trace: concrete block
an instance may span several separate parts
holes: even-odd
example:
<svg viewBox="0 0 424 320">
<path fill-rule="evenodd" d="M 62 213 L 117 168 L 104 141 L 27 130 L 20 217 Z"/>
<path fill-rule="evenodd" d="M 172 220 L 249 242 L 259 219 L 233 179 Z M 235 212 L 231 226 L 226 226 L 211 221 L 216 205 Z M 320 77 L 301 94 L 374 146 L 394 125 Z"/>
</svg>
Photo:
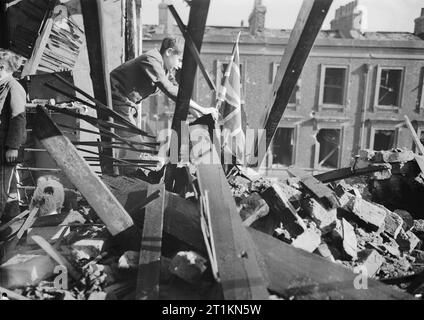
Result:
<svg viewBox="0 0 424 320">
<path fill-rule="evenodd" d="M 53 275 L 56 264 L 50 257 L 42 255 L 17 254 L 4 263 L 0 267 L 0 280 L 1 286 L 8 288 L 14 288 L 31 285 L 35 285 Z"/>
<path fill-rule="evenodd" d="M 313 252 L 318 248 L 321 243 L 321 231 L 315 228 L 308 228 L 305 232 L 297 237 L 291 244 L 295 247 L 312 253 Z"/>
<path fill-rule="evenodd" d="M 356 197 L 354 202 L 353 200 L 353 207 L 351 201 L 349 204 L 352 213 L 361 220 L 372 227 L 374 229 L 383 231 L 386 217 L 386 210 L 380 207 L 365 200 Z"/>
<path fill-rule="evenodd" d="M 404 223 L 403 219 L 397 214 L 388 210 L 386 210 L 386 214 L 384 231 L 388 234 L 393 238 L 396 239 L 399 233 L 402 229 L 402 227 Z"/>
<path fill-rule="evenodd" d="M 367 249 L 362 251 L 358 254 L 358 258 L 359 264 L 365 267 L 367 271 L 367 277 L 371 277 L 375 276 L 385 261 L 384 257 L 382 256 L 375 250 L 374 250 Z"/>
<path fill-rule="evenodd" d="M 349 222 L 342 218 L 343 243 L 343 249 L 346 254 L 354 260 L 358 259 L 357 258 L 358 244 L 357 239 L 354 228 Z"/>
<path fill-rule="evenodd" d="M 337 214 L 337 209 L 332 209 L 328 210 L 321 205 L 318 201 L 313 198 L 303 200 L 301 205 L 303 209 L 312 219 L 317 225 L 317 226 L 324 234 L 329 232 L 336 226 Z"/>
<path fill-rule="evenodd" d="M 190 283 L 195 283 L 199 281 L 207 268 L 207 260 L 200 255 L 191 251 L 186 252 L 179 252 L 172 260 L 169 266 L 169 269 L 171 273 L 186 281 Z"/>
</svg>

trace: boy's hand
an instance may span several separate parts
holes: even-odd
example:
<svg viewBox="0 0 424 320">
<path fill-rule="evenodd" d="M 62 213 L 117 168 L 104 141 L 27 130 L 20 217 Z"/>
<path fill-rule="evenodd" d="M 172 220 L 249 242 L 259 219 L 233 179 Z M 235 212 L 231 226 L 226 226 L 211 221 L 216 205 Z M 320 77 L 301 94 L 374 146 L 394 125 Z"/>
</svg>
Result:
<svg viewBox="0 0 424 320">
<path fill-rule="evenodd" d="M 7 162 L 11 163 L 15 162 L 18 156 L 18 150 L 16 149 L 11 149 L 7 150 L 5 155 L 6 159 Z"/>
<path fill-rule="evenodd" d="M 217 121 L 218 121 L 219 117 L 219 113 L 217 109 L 214 107 L 205 107 L 202 111 L 204 115 L 211 114 L 214 120 Z"/>
</svg>

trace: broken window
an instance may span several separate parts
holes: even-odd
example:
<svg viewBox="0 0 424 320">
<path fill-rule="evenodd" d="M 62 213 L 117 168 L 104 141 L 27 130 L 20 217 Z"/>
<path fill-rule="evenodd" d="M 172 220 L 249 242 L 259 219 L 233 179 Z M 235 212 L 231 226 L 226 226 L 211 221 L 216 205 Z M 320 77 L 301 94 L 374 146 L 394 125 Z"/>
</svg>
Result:
<svg viewBox="0 0 424 320">
<path fill-rule="evenodd" d="M 321 95 L 321 100 L 322 104 L 337 105 L 344 105 L 345 103 L 346 80 L 347 72 L 347 67 L 324 67 L 323 70 L 324 76 L 322 80 L 321 87 L 322 88 Z"/>
<path fill-rule="evenodd" d="M 317 140 L 319 144 L 319 155 L 318 164 L 320 167 L 337 168 L 339 161 L 341 129 L 320 129 L 317 135 Z"/>
<path fill-rule="evenodd" d="M 378 106 L 395 106 L 400 107 L 401 90 L 402 79 L 403 73 L 403 69 L 380 69 L 380 81 L 378 91 Z"/>
<path fill-rule="evenodd" d="M 394 130 L 376 130 L 374 134 L 374 144 L 373 149 L 377 151 L 394 149 L 393 148 L 395 147 L 396 131 Z"/>
<path fill-rule="evenodd" d="M 277 164 L 287 166 L 293 165 L 294 141 L 294 128 L 278 128 L 273 139 L 272 149 L 273 151 L 273 164 Z"/>
</svg>

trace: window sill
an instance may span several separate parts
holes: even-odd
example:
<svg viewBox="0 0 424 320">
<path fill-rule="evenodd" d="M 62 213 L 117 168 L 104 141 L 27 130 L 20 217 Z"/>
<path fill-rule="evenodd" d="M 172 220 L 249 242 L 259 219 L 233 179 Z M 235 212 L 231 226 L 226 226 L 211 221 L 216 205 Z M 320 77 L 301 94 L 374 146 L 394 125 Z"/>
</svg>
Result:
<svg viewBox="0 0 424 320">
<path fill-rule="evenodd" d="M 390 112 L 394 112 L 398 113 L 400 109 L 400 107 L 396 106 L 384 106 L 378 105 L 373 107 L 375 111 Z"/>
<path fill-rule="evenodd" d="M 320 104 L 319 106 L 319 110 L 322 111 L 329 110 L 333 110 L 342 111 L 346 109 L 346 105 L 342 105 L 328 104 Z"/>
</svg>

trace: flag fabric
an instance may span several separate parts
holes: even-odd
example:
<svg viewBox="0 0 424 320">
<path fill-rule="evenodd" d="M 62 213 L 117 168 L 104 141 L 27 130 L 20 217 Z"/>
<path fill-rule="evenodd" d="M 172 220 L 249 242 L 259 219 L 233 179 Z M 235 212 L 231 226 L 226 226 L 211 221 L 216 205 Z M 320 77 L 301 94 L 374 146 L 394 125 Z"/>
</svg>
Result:
<svg viewBox="0 0 424 320">
<path fill-rule="evenodd" d="M 218 90 L 217 102 L 217 106 L 222 118 L 221 124 L 222 136 L 222 147 L 224 154 L 232 154 L 237 160 L 237 162 L 243 162 L 242 157 L 244 156 L 245 146 L 245 135 L 242 128 L 241 83 L 240 61 L 239 52 L 239 40 L 240 34 L 239 32 L 232 54 L 230 61 L 227 66 L 220 86 Z"/>
</svg>

